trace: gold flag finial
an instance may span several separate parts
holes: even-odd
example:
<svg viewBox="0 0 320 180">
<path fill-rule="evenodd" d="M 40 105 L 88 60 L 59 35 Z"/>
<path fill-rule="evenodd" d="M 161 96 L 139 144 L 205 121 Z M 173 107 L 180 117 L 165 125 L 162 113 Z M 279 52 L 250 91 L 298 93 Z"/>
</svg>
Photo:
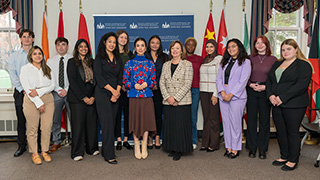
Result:
<svg viewBox="0 0 320 180">
<path fill-rule="evenodd" d="M 45 12 L 47 15 L 47 0 L 45 0 Z"/>
<path fill-rule="evenodd" d="M 225 8 L 226 4 L 226 0 L 224 0 L 223 5 Z"/>
<path fill-rule="evenodd" d="M 212 0 L 210 0 L 210 12 L 212 12 L 213 3 Z"/>
<path fill-rule="evenodd" d="M 244 13 L 245 11 L 245 0 L 243 0 L 242 5 L 242 9 Z"/>
<path fill-rule="evenodd" d="M 314 0 L 314 10 L 318 9 L 317 8 L 317 0 Z"/>
<path fill-rule="evenodd" d="M 59 0 L 59 6 L 61 12 L 62 10 L 62 0 Z"/>
<path fill-rule="evenodd" d="M 79 8 L 81 14 L 82 12 L 82 2 L 83 1 L 79 0 Z"/>
</svg>

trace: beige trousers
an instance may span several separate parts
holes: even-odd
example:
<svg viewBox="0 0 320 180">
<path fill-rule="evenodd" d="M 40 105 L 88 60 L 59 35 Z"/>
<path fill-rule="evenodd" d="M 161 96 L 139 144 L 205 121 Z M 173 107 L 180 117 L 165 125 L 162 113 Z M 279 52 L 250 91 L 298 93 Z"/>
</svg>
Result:
<svg viewBox="0 0 320 180">
<path fill-rule="evenodd" d="M 23 107 L 23 111 L 26 118 L 26 125 L 27 133 L 26 131 L 29 150 L 30 153 L 37 153 L 38 151 L 38 143 L 37 145 L 38 131 L 39 122 L 40 120 L 41 140 L 41 147 L 42 152 L 46 152 L 49 150 L 50 140 L 51 130 L 53 121 L 54 105 L 54 100 L 51 92 L 42 96 L 41 99 L 44 103 L 45 107 L 45 111 L 44 113 L 40 113 L 33 102 L 29 99 L 29 97 L 25 95 L 24 98 Z"/>
</svg>

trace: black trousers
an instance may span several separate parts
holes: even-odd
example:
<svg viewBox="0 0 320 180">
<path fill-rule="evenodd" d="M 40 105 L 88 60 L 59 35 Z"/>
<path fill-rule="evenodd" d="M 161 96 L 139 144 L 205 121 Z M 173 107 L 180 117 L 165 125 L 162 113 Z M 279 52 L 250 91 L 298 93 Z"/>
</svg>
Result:
<svg viewBox="0 0 320 180">
<path fill-rule="evenodd" d="M 256 151 L 258 147 L 260 152 L 266 152 L 268 151 L 268 147 L 270 135 L 270 109 L 271 107 L 268 100 L 266 95 L 266 91 L 258 92 L 249 87 L 247 87 L 247 95 L 248 93 L 247 102 L 247 127 L 246 144 L 246 148 L 252 151 Z M 257 122 L 259 122 L 259 134 L 257 131 Z M 259 114 L 259 119 L 258 117 Z"/>
<path fill-rule="evenodd" d="M 127 96 L 127 92 L 124 92 L 122 89 L 120 92 L 121 94 L 118 100 L 119 102 L 119 106 L 117 112 L 115 124 L 115 129 L 114 131 L 115 135 L 113 136 L 117 137 L 121 137 L 121 126 L 122 114 L 122 110 L 124 113 L 124 135 L 125 137 L 129 137 L 130 136 L 129 131 L 129 99 Z"/>
<path fill-rule="evenodd" d="M 83 102 L 75 103 L 71 103 L 70 101 L 71 119 L 72 142 L 71 151 L 71 158 L 73 158 L 77 156 L 84 156 L 84 152 L 85 150 L 87 154 L 92 154 L 96 151 L 98 150 L 98 142 L 97 121 L 96 104 L 91 105 L 87 105 Z"/>
<path fill-rule="evenodd" d="M 114 140 L 115 135 L 114 137 L 115 122 L 119 104 L 118 101 L 115 103 L 111 102 L 110 99 L 111 97 L 106 94 L 106 93 L 101 91 L 100 89 L 96 88 L 95 94 L 98 116 L 102 133 L 102 149 L 101 151 L 103 156 L 105 160 L 110 160 L 115 159 Z"/>
<path fill-rule="evenodd" d="M 272 112 L 273 118 L 277 131 L 277 137 L 280 149 L 281 159 L 283 159 L 296 163 L 299 161 L 300 149 L 300 137 L 299 128 L 305 113 L 306 109 L 306 107 L 300 108 L 291 108 L 273 107 Z"/>
<path fill-rule="evenodd" d="M 24 96 L 23 92 L 20 93 L 19 91 L 15 89 L 14 92 L 13 96 L 15 101 L 15 105 L 17 120 L 17 126 L 18 138 L 17 140 L 19 147 L 23 148 L 26 147 L 27 143 L 26 136 L 26 119 L 23 112 L 23 100 Z"/>
<path fill-rule="evenodd" d="M 157 134 L 155 135 L 159 136 L 161 135 L 162 129 L 162 124 L 163 118 L 162 120 L 163 110 L 163 105 L 162 103 L 163 99 L 160 89 L 158 89 L 153 91 L 153 97 L 155 113 L 156 125 Z"/>
</svg>

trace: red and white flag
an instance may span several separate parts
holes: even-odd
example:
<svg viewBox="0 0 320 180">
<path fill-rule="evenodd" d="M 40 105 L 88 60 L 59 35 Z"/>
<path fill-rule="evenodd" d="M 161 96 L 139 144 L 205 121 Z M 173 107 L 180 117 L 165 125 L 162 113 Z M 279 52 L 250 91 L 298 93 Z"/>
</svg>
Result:
<svg viewBox="0 0 320 180">
<path fill-rule="evenodd" d="M 221 55 L 223 55 L 226 49 L 226 45 L 228 40 L 227 28 L 226 27 L 225 21 L 224 8 L 222 11 L 220 22 L 218 38 L 217 44 L 218 46 L 218 53 Z"/>
</svg>

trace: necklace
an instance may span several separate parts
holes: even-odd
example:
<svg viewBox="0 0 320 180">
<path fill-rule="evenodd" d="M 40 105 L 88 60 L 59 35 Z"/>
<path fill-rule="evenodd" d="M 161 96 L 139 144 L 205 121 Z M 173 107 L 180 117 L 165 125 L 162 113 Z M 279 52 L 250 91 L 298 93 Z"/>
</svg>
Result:
<svg viewBox="0 0 320 180">
<path fill-rule="evenodd" d="M 258 54 L 258 57 L 260 61 L 261 65 L 266 57 L 266 55 L 262 56 L 264 57 L 262 59 Z"/>
<path fill-rule="evenodd" d="M 108 58 L 107 60 L 108 64 L 113 68 L 115 68 L 117 64 L 116 60 L 114 59 L 113 58 L 114 64 L 112 64 L 112 63 Z"/>
</svg>

